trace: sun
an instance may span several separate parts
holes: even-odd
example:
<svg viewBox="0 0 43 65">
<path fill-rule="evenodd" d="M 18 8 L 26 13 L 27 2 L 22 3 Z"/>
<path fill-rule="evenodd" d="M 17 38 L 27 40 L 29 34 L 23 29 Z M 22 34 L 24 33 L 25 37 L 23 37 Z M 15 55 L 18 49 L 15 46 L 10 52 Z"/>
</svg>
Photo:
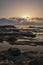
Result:
<svg viewBox="0 0 43 65">
<path fill-rule="evenodd" d="M 24 15 L 21 17 L 26 19 L 27 17 L 27 15 Z"/>
<path fill-rule="evenodd" d="M 27 16 L 26 15 L 23 16 L 26 20 Z"/>
<path fill-rule="evenodd" d="M 24 15 L 21 17 L 26 19 L 30 17 L 29 15 Z"/>
</svg>

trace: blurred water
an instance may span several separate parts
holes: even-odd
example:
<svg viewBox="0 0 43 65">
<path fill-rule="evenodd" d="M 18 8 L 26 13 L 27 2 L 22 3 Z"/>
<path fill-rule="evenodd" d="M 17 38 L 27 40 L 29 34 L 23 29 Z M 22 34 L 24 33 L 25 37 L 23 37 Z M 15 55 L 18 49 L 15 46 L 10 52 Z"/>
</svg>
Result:
<svg viewBox="0 0 43 65">
<path fill-rule="evenodd" d="M 18 28 L 23 29 L 24 28 L 25 29 L 30 27 L 28 26 L 39 27 L 43 27 L 43 25 L 14 25 Z"/>
<path fill-rule="evenodd" d="M 39 46 L 38 44 L 38 46 L 34 46 L 24 45 L 11 45 L 6 42 L 2 43 L 4 44 L 0 43 L 0 51 L 9 49 L 11 47 L 18 48 L 22 51 L 20 52 L 29 51 L 39 51 L 37 52 L 42 51 L 43 51 L 43 46 Z"/>
<path fill-rule="evenodd" d="M 0 43 L 0 51 L 5 50 L 6 50 L 11 47 L 18 48 L 23 52 L 26 51 L 31 51 L 29 50 L 34 51 L 39 51 L 37 52 L 42 51 L 43 51 L 43 46 L 39 45 L 35 46 L 23 45 L 10 45 L 8 42 L 4 41 L 2 42 L 4 43 Z M 43 33 L 42 35 L 38 34 L 36 38 L 33 40 L 38 41 L 43 41 Z M 23 40 L 22 38 L 21 41 L 25 41 L 27 40 L 28 42 L 29 40 L 26 39 L 26 40 L 25 39 Z M 18 41 L 20 41 L 19 39 Z"/>
<path fill-rule="evenodd" d="M 18 48 L 23 52 L 26 51 L 31 51 L 29 50 L 36 51 L 43 51 L 43 44 L 42 46 L 40 45 L 35 46 L 23 45 L 10 45 L 8 42 L 4 41 L 2 42 L 4 43 L 0 43 L 0 51 L 5 50 L 6 50 L 11 47 Z M 30 41 L 38 41 L 36 42 L 40 41 L 38 42 L 43 41 L 43 32 L 39 33 L 40 32 L 36 33 L 38 35 L 33 39 Z M 31 40 L 27 37 L 28 38 L 23 39 L 25 38 L 21 39 L 16 40 L 18 41 L 29 41 Z M 21 26 L 22 29 L 24 26 Z M 27 27 L 28 27 L 28 26 L 27 25 Z M 25 28 L 26 28 L 26 27 L 25 26 Z"/>
</svg>

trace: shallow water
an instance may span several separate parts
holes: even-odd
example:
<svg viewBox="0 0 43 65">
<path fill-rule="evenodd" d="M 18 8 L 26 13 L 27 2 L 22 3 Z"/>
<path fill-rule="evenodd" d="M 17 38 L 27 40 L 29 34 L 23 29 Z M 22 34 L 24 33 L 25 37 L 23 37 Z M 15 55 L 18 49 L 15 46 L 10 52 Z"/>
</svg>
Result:
<svg viewBox="0 0 43 65">
<path fill-rule="evenodd" d="M 11 47 L 18 48 L 23 52 L 26 51 L 31 51 L 29 50 L 34 51 L 39 51 L 37 52 L 43 51 L 43 46 L 39 45 L 35 46 L 23 45 L 10 45 L 8 42 L 4 41 L 2 42 L 4 43 L 0 43 L 0 51 L 5 50 L 6 50 Z M 43 32 L 39 33 L 39 32 L 35 34 L 37 34 L 36 38 L 35 38 L 31 40 L 29 38 L 23 39 L 19 39 L 16 41 L 38 41 L 36 42 L 41 41 L 43 41 Z"/>
<path fill-rule="evenodd" d="M 6 50 L 10 48 L 11 47 L 18 48 L 22 51 L 20 52 L 31 51 L 39 51 L 37 52 L 43 51 L 43 46 L 37 45 L 38 46 L 34 46 L 24 45 L 11 45 L 7 42 L 4 41 L 3 43 L 0 43 L 0 51 Z"/>
</svg>

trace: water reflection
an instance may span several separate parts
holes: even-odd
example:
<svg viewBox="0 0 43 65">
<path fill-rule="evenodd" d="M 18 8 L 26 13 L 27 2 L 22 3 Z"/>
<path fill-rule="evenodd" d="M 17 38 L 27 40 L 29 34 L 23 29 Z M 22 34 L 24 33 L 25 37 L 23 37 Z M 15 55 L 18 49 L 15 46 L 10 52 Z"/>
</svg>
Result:
<svg viewBox="0 0 43 65">
<path fill-rule="evenodd" d="M 1 50 L 5 50 L 11 47 L 18 48 L 21 49 L 22 53 L 24 51 L 34 50 L 34 51 L 43 51 L 43 32 L 40 32 L 38 31 L 38 32 L 33 32 L 34 34 L 36 34 L 36 37 L 28 37 L 28 35 L 26 34 L 26 36 L 21 36 L 21 35 L 19 35 L 22 32 L 23 34 L 24 35 L 24 31 L 25 31 L 25 33 L 28 33 L 28 29 L 27 32 L 26 32 L 26 30 L 20 30 L 20 31 L 18 31 L 19 33 L 18 35 L 14 36 L 13 37 L 11 36 L 10 42 L 8 41 L 9 40 L 9 37 L 6 36 L 6 37 L 4 36 L 4 38 L 5 40 L 3 41 L 3 39 L 2 40 L 0 40 L 0 52 Z M 15 42 L 14 41 L 15 40 L 14 37 L 17 38 Z M 17 31 L 15 33 L 17 33 Z M 13 46 L 12 43 L 13 43 Z M 7 39 L 8 38 L 8 40 Z M 30 30 L 30 29 L 29 29 Z M 13 41 L 13 42 L 12 41 Z"/>
<path fill-rule="evenodd" d="M 0 43 L 0 51 L 5 50 L 6 50 L 11 47 L 15 48 L 19 48 L 22 52 L 26 51 L 30 51 L 28 50 L 33 51 L 43 51 L 43 46 L 37 45 L 39 46 L 35 46 L 23 45 L 11 45 L 8 43 L 4 41 L 3 43 Z"/>
</svg>

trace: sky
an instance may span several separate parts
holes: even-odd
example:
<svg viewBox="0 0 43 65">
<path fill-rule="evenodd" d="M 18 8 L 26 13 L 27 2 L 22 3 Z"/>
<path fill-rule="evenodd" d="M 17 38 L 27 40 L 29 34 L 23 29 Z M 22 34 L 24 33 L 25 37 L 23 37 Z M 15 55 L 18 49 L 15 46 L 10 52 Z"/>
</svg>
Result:
<svg viewBox="0 0 43 65">
<path fill-rule="evenodd" d="M 24 16 L 31 17 L 42 17 L 43 19 L 43 0 L 0 0 L 0 18 L 4 18 L 15 17 L 26 17 Z"/>
</svg>

